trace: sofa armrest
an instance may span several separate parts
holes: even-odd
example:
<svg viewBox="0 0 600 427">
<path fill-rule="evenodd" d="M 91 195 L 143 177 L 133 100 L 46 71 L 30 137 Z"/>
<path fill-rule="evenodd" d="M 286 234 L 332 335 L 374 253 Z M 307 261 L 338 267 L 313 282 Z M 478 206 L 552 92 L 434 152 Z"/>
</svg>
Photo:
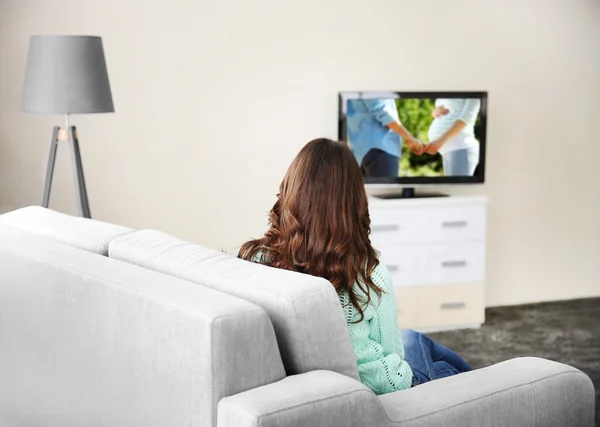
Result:
<svg viewBox="0 0 600 427">
<path fill-rule="evenodd" d="M 469 427 L 479 426 L 560 427 L 565 426 L 594 427 L 595 391 L 590 378 L 576 368 L 560 363 L 533 357 L 520 357 L 458 375 L 434 381 L 403 391 L 387 394 L 379 397 L 393 426 L 412 427 L 422 427 L 436 425 Z"/>
<path fill-rule="evenodd" d="M 496 427 L 507 426 L 532 427 L 536 426 L 553 427 L 565 426 L 594 427 L 595 392 L 592 382 L 586 374 L 568 365 L 538 358 L 524 356 L 470 372 L 434 381 L 403 391 L 377 396 L 358 381 L 330 371 L 316 371 L 287 377 L 281 381 L 221 399 L 218 408 L 218 427 L 301 427 L 310 426 L 333 427 L 425 427 L 436 425 L 451 427 Z"/>
<path fill-rule="evenodd" d="M 224 398 L 218 404 L 218 427 L 267 427 L 276 426 L 295 427 L 318 426 L 323 427 L 380 425 L 372 422 L 384 422 L 385 414 L 376 395 L 364 385 L 353 379 L 331 371 L 320 370 L 289 376 L 280 381 L 261 387 Z"/>
</svg>

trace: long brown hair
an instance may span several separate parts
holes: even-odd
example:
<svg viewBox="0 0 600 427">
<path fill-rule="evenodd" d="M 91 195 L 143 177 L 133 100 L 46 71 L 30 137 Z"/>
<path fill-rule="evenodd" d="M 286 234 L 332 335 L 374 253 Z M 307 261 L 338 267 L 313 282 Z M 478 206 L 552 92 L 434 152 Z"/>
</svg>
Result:
<svg viewBox="0 0 600 427">
<path fill-rule="evenodd" d="M 370 277 L 379 262 L 369 239 L 370 225 L 367 196 L 360 168 L 354 156 L 346 144 L 322 138 L 311 141 L 303 147 L 291 164 L 281 184 L 277 199 L 269 215 L 269 229 L 262 238 L 247 241 L 240 249 L 238 255 L 242 259 L 259 262 L 278 268 L 301 272 L 324 278 L 331 282 L 338 293 L 347 291 L 351 302 L 360 314 L 360 322 L 365 317 L 360 303 L 369 304 L 371 290 L 380 296 L 382 291 Z M 366 297 L 366 301 L 358 295 L 355 287 L 359 288 Z"/>
</svg>

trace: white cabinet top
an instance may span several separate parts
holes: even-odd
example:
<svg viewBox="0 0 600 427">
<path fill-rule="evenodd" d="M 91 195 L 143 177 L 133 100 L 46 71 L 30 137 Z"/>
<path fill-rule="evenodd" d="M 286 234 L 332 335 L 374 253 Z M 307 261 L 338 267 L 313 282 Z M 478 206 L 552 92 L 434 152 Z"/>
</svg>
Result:
<svg viewBox="0 0 600 427">
<path fill-rule="evenodd" d="M 421 198 L 417 197 L 412 198 L 390 199 L 384 199 L 378 198 L 372 195 L 369 195 L 369 208 L 409 208 L 432 207 L 444 207 L 461 205 L 488 204 L 488 196 L 459 196 L 437 197 L 425 197 Z"/>
</svg>

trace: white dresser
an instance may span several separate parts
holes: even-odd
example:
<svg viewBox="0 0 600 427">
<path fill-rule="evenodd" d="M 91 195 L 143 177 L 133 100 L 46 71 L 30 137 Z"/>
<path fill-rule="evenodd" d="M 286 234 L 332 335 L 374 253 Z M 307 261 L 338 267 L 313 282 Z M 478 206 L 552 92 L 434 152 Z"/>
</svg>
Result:
<svg viewBox="0 0 600 427">
<path fill-rule="evenodd" d="M 371 241 L 374 248 L 381 252 L 380 261 L 388 267 L 394 283 L 398 306 L 400 327 L 424 331 L 477 327 L 484 323 L 485 314 L 484 295 L 486 239 L 486 218 L 487 198 L 480 196 L 452 196 L 447 197 L 404 199 L 369 199 L 371 222 Z"/>
</svg>

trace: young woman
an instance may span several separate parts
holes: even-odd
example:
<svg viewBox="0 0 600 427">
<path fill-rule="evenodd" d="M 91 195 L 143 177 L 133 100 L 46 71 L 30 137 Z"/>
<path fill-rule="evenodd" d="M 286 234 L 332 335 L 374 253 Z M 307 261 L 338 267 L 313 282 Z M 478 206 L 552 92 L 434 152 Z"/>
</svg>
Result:
<svg viewBox="0 0 600 427">
<path fill-rule="evenodd" d="M 425 336 L 414 331 L 399 332 L 393 285 L 387 268 L 378 262 L 378 254 L 370 244 L 370 221 L 366 191 L 359 166 L 350 149 L 344 143 L 323 139 L 317 139 L 308 143 L 295 158 L 281 183 L 278 198 L 270 213 L 268 230 L 262 238 L 248 241 L 238 250 L 238 257 L 274 267 L 306 273 L 328 279 L 337 291 L 347 320 L 349 334 L 355 351 L 361 381 L 378 394 L 401 390 L 432 380 L 470 370 L 469 365 L 456 354 Z"/>
</svg>

